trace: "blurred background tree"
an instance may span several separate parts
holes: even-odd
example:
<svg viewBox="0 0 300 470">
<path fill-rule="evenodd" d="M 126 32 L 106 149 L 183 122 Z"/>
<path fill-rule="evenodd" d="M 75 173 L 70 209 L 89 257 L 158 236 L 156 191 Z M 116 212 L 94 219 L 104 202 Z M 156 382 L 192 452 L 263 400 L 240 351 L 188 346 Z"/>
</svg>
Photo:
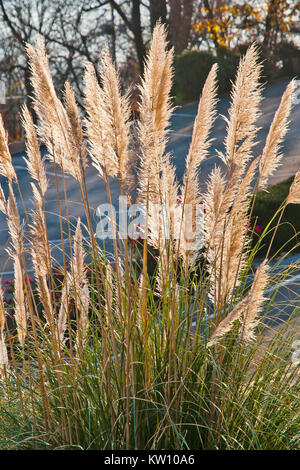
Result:
<svg viewBox="0 0 300 470">
<path fill-rule="evenodd" d="M 16 0 L 0 0 L 0 80 L 6 87 L 6 113 L 18 114 L 19 105 L 32 95 L 24 46 L 26 42 L 33 42 L 38 33 L 44 36 L 52 73 L 57 89 L 61 89 L 65 81 L 69 80 L 75 89 L 78 100 L 81 106 L 83 66 L 87 59 L 97 67 L 104 43 L 108 42 L 113 57 L 119 66 L 124 90 L 136 81 L 139 71 L 143 73 L 144 61 L 153 28 L 159 19 L 168 26 L 169 41 L 175 52 L 175 83 L 174 92 L 179 100 L 195 99 L 199 96 L 209 65 L 217 61 L 220 67 L 220 92 L 228 92 L 228 84 L 234 77 L 239 57 L 254 40 L 261 46 L 262 57 L 265 61 L 265 79 L 272 79 L 282 75 L 300 75 L 299 39 L 300 27 L 300 1 L 293 0 L 87 0 Z M 136 102 L 136 92 L 132 90 L 133 106 Z"/>
<path fill-rule="evenodd" d="M 226 84 L 234 78 L 240 55 L 244 54 L 249 45 L 255 41 L 260 47 L 264 67 L 263 74 L 263 80 L 268 81 L 285 76 L 291 77 L 300 75 L 300 2 L 296 0 L 205 0 L 197 2 L 194 12 L 189 44 L 189 48 L 199 52 L 193 52 L 193 60 L 191 66 L 195 70 L 191 73 L 199 72 L 199 65 L 203 60 L 203 50 L 211 55 L 211 60 L 219 63 L 220 70 L 219 75 L 220 86 L 218 90 L 222 93 L 229 91 Z M 196 93 L 192 95 L 185 90 L 191 89 L 187 84 L 188 78 L 181 73 L 184 67 L 181 63 L 186 63 L 189 52 L 185 51 L 183 55 L 177 56 L 177 69 L 180 73 L 176 80 L 176 93 L 183 100 L 195 99 Z M 201 84 L 196 88 L 198 97 L 205 80 L 201 80 Z M 205 64 L 200 67 L 205 71 Z"/>
<path fill-rule="evenodd" d="M 299 20 L 300 18 L 300 2 L 295 0 L 265 0 L 248 2 L 225 0 L 203 0 L 202 5 L 198 10 L 194 18 L 193 31 L 203 40 L 205 40 L 208 46 L 213 45 L 217 52 L 223 48 L 234 48 L 241 44 L 249 43 L 255 40 L 263 45 L 264 48 L 274 49 L 280 43 L 295 34 L 300 32 Z"/>
</svg>

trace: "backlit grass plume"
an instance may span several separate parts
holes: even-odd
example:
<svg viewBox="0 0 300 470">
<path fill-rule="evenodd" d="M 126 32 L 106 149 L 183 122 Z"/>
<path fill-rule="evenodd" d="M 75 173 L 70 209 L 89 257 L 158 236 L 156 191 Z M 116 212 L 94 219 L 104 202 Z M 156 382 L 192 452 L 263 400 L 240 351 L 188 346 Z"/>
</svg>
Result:
<svg viewBox="0 0 300 470">
<path fill-rule="evenodd" d="M 78 137 L 80 137 L 80 131 L 78 135 L 78 116 L 74 106 L 74 99 L 71 95 L 72 93 L 67 83 L 65 91 L 65 100 L 68 112 L 67 112 L 62 103 L 57 97 L 50 71 L 44 42 L 41 36 L 37 36 L 36 49 L 31 44 L 27 44 L 26 49 L 31 71 L 31 81 L 34 92 L 33 102 L 33 106 L 39 120 L 38 129 L 37 127 L 39 137 L 46 146 L 49 153 L 49 158 L 53 160 L 62 167 L 65 172 L 71 174 L 77 181 L 81 181 L 81 168 L 85 161 L 85 156 L 81 151 L 82 145 L 78 144 Z"/>
<path fill-rule="evenodd" d="M 278 167 L 283 156 L 280 152 L 280 147 L 282 143 L 283 139 L 287 132 L 289 123 L 288 119 L 290 114 L 292 103 L 292 99 L 294 87 L 294 81 L 291 81 L 287 87 L 283 95 L 279 106 L 272 121 L 270 128 L 262 154 L 260 162 L 260 170 L 258 183 L 258 187 L 262 188 L 266 186 L 268 179 Z"/>
<path fill-rule="evenodd" d="M 163 197 L 164 188 L 160 184 L 160 175 L 164 162 L 170 158 L 165 153 L 167 141 L 167 132 L 173 107 L 171 101 L 170 93 L 172 84 L 172 73 L 173 50 L 168 50 L 166 40 L 166 32 L 165 28 L 162 24 L 158 24 L 154 32 L 151 47 L 145 65 L 145 70 L 140 89 L 140 102 L 139 106 L 140 118 L 138 125 L 138 136 L 141 150 L 140 155 L 139 184 L 140 195 L 142 200 L 148 199 L 154 203 L 159 203 Z"/>
<path fill-rule="evenodd" d="M 47 180 L 44 163 L 42 160 L 40 152 L 40 145 L 37 136 L 36 131 L 31 114 L 25 105 L 22 111 L 22 122 L 25 133 L 26 145 L 27 157 L 26 161 L 29 173 L 33 179 L 37 182 L 42 195 L 44 196 L 47 190 L 48 185 Z"/>
<path fill-rule="evenodd" d="M 13 166 L 12 163 L 11 155 L 8 147 L 7 134 L 4 128 L 3 119 L 1 114 L 0 119 L 0 174 L 7 178 L 11 183 L 13 179 L 16 179 L 16 174 Z"/>
<path fill-rule="evenodd" d="M 99 73 L 101 77 L 101 86 L 98 84 L 96 74 L 92 64 L 88 63 L 86 66 L 85 79 L 85 104 L 88 117 L 86 121 L 87 131 L 91 153 L 94 163 L 100 174 L 104 171 L 107 176 L 118 176 L 123 183 L 127 181 L 131 174 L 129 145 L 130 141 L 130 109 L 128 96 L 121 96 L 121 88 L 119 75 L 112 61 L 108 48 L 105 47 L 101 59 L 101 63 L 99 69 Z"/>
<path fill-rule="evenodd" d="M 260 105 L 262 98 L 262 87 L 259 82 L 261 73 L 262 66 L 259 62 L 259 55 L 257 46 L 254 43 L 247 51 L 244 57 L 240 62 L 236 78 L 231 95 L 231 104 L 229 110 L 229 116 L 226 120 L 227 124 L 227 134 L 225 138 L 225 153 L 223 157 L 220 152 L 220 156 L 226 164 L 230 175 L 234 170 L 238 169 L 242 171 L 251 158 L 253 146 L 256 144 L 256 137 L 258 129 L 256 122 L 261 113 L 260 109 Z"/>
<path fill-rule="evenodd" d="M 300 202 L 300 170 L 298 170 L 295 176 L 292 184 L 290 188 L 289 193 L 286 204 L 294 203 L 292 204 L 299 204 Z"/>
</svg>

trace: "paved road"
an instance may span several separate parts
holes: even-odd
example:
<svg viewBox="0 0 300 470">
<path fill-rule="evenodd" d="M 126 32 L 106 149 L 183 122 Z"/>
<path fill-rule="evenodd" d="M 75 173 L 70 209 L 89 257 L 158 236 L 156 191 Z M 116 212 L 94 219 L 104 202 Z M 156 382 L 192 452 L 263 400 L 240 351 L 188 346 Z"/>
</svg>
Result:
<svg viewBox="0 0 300 470">
<path fill-rule="evenodd" d="M 193 122 L 197 109 L 197 104 L 191 104 L 176 110 L 172 120 L 169 148 L 173 156 L 173 160 L 176 166 L 178 179 L 182 177 L 185 165 L 185 159 L 191 138 Z M 282 165 L 271 180 L 272 184 L 294 174 L 300 166 L 300 104 L 293 109 L 290 128 L 284 147 L 285 156 Z M 54 255 L 57 259 L 61 259 L 60 234 L 55 180 L 53 168 L 51 163 L 47 163 L 47 172 L 49 183 L 49 187 L 46 198 L 47 221 L 49 238 L 55 247 Z M 258 123 L 262 128 L 259 134 L 259 138 L 262 142 L 255 147 L 257 155 L 261 149 L 271 121 L 279 103 L 287 82 L 282 81 L 271 85 L 267 87 L 263 104 L 263 115 Z M 95 228 L 98 221 L 95 211 L 101 203 L 107 202 L 104 184 L 93 167 L 89 166 L 86 172 L 90 206 L 94 210 L 93 217 Z M 218 117 L 214 127 L 214 141 L 211 150 L 211 157 L 204 162 L 201 167 L 202 175 L 201 180 L 204 186 L 207 176 L 216 163 L 221 163 L 215 155 L 215 149 L 222 150 L 225 128 L 224 120 Z M 27 210 L 32 209 L 32 197 L 29 176 L 23 158 L 23 154 L 14 156 L 13 161 L 20 183 L 21 189 Z M 7 227 L 4 216 L 0 212 L 0 271 L 5 279 L 12 276 L 12 265 L 5 251 L 8 244 L 8 238 Z M 69 205 L 69 212 L 74 219 L 80 216 L 85 223 L 84 213 L 76 182 L 71 177 L 67 177 L 67 189 Z M 220 114 L 226 115 L 229 103 L 229 98 L 224 98 L 219 101 L 218 110 Z M 111 186 L 113 203 L 117 206 L 119 192 L 117 182 L 113 180 Z M 62 179 L 60 177 L 59 182 L 63 214 L 64 212 L 64 203 Z M 7 185 L 0 176 L 0 182 L 7 194 Z M 18 197 L 18 206 L 22 218 L 23 216 L 23 208 Z"/>
<path fill-rule="evenodd" d="M 176 165 L 178 178 L 184 173 L 185 158 L 189 145 L 192 132 L 194 117 L 197 111 L 197 103 L 178 109 L 172 119 L 172 135 L 170 143 L 170 148 L 174 155 L 174 161 Z M 270 185 L 274 184 L 285 179 L 294 174 L 300 167 L 300 104 L 292 108 L 290 127 L 283 146 L 284 157 L 282 161 L 282 165 L 270 179 Z M 261 129 L 258 134 L 258 143 L 254 149 L 255 156 L 259 155 L 263 147 L 272 120 L 280 101 L 282 95 L 289 81 L 280 81 L 266 87 L 262 107 L 263 114 L 257 124 Z M 207 176 L 216 164 L 222 163 L 216 155 L 215 149 L 222 151 L 224 139 L 226 132 L 226 124 L 220 115 L 227 115 L 227 111 L 229 106 L 229 98 L 222 98 L 218 104 L 218 112 L 219 116 L 216 120 L 213 132 L 214 141 L 211 147 L 210 158 L 203 162 L 201 167 L 202 175 L 202 182 L 205 182 Z"/>
</svg>

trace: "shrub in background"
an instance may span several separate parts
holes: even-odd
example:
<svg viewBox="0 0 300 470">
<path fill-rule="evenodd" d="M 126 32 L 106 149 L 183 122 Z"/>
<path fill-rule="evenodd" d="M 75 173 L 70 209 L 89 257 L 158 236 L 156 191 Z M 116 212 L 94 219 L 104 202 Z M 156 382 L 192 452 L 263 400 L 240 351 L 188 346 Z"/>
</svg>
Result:
<svg viewBox="0 0 300 470">
<path fill-rule="evenodd" d="M 278 57 L 282 62 L 281 76 L 282 75 L 290 77 L 300 76 L 300 48 L 294 44 L 290 42 L 282 42 L 279 46 L 277 52 Z"/>
<path fill-rule="evenodd" d="M 175 58 L 174 69 L 175 67 L 174 84 L 174 93 L 178 102 L 195 100 L 199 99 L 204 84 L 207 76 L 213 64 L 217 63 L 219 67 L 218 72 L 218 93 L 223 94 L 231 91 L 231 82 L 234 81 L 240 57 L 230 51 L 224 50 L 216 57 L 211 52 L 205 51 L 187 50 Z"/>
<path fill-rule="evenodd" d="M 201 94 L 204 83 L 210 69 L 213 63 L 217 63 L 219 67 L 218 76 L 218 90 L 219 94 L 228 93 L 231 89 L 231 83 L 234 79 L 240 58 L 245 54 L 249 45 L 241 45 L 233 51 L 222 48 L 216 57 L 213 53 L 207 51 L 187 50 L 175 57 L 175 69 L 173 93 L 176 97 L 177 102 L 197 100 Z M 282 42 L 276 51 L 271 51 L 260 48 L 259 53 L 262 66 L 262 72 L 260 80 L 264 83 L 282 77 L 294 77 L 300 74 L 300 49 L 292 43 Z"/>
<path fill-rule="evenodd" d="M 174 93 L 178 102 L 199 99 L 203 87 L 207 76 L 212 66 L 216 62 L 216 58 L 210 52 L 204 51 L 187 50 L 175 58 L 174 65 L 175 72 L 174 77 Z"/>
<path fill-rule="evenodd" d="M 222 52 L 218 55 L 217 60 L 219 70 L 218 74 L 219 92 L 221 94 L 229 93 L 232 88 L 232 82 L 234 82 L 238 67 L 239 62 L 242 55 L 236 53 L 229 50 L 223 49 Z"/>
<path fill-rule="evenodd" d="M 266 191 L 261 191 L 257 194 L 253 210 L 253 224 L 257 224 L 262 232 L 267 228 L 267 232 L 265 235 L 259 250 L 259 255 L 264 256 L 267 251 L 280 215 L 276 216 L 269 227 L 269 223 L 275 213 L 276 213 L 288 196 L 290 187 L 293 181 L 293 177 L 290 178 L 271 187 Z M 272 254 L 278 254 L 282 251 L 287 252 L 291 251 L 296 252 L 300 252 L 300 228 L 299 205 L 295 204 L 286 207 L 276 232 L 276 237 L 274 238 L 270 252 Z M 257 243 L 258 235 L 254 235 L 253 243 Z"/>
</svg>

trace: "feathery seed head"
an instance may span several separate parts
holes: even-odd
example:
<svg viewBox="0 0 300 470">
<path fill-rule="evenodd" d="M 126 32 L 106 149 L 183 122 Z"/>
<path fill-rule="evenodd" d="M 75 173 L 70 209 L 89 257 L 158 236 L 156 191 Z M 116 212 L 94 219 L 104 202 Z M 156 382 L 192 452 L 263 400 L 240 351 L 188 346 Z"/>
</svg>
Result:
<svg viewBox="0 0 300 470">
<path fill-rule="evenodd" d="M 226 119 L 227 125 L 227 134 L 225 140 L 225 153 L 223 159 L 231 174 L 234 168 L 238 166 L 242 171 L 252 155 L 252 149 L 256 143 L 256 135 L 258 130 L 256 122 L 261 113 L 259 108 L 262 98 L 262 87 L 260 84 L 261 66 L 258 62 L 259 58 L 257 46 L 254 43 L 247 51 L 244 57 L 240 62 L 237 73 L 236 78 L 231 95 L 232 100 L 229 110 L 229 118 Z"/>
<path fill-rule="evenodd" d="M 4 128 L 3 119 L 1 114 L 0 117 L 0 174 L 6 177 L 11 183 L 14 178 L 16 181 L 17 177 L 14 168 L 12 164 L 12 160 L 7 141 L 7 134 Z"/>
<path fill-rule="evenodd" d="M 275 114 L 272 122 L 269 131 L 260 161 L 260 166 L 258 188 L 262 189 L 267 186 L 268 179 L 278 167 L 283 156 L 280 152 L 280 148 L 282 141 L 288 130 L 289 121 L 288 120 L 292 105 L 292 100 L 294 85 L 294 80 L 292 80 L 287 87 L 283 95 L 279 106 Z"/>
<path fill-rule="evenodd" d="M 26 105 L 24 105 L 21 112 L 22 116 L 22 122 L 25 133 L 26 145 L 26 152 L 28 157 L 29 158 L 25 159 L 31 177 L 37 181 L 42 195 L 44 196 L 46 192 L 48 184 L 44 164 L 40 152 L 40 148 L 35 128 L 32 117 Z"/>
<path fill-rule="evenodd" d="M 298 170 L 294 178 L 292 185 L 290 186 L 289 193 L 286 203 L 287 204 L 293 203 L 294 204 L 300 204 L 300 170 Z"/>
</svg>

